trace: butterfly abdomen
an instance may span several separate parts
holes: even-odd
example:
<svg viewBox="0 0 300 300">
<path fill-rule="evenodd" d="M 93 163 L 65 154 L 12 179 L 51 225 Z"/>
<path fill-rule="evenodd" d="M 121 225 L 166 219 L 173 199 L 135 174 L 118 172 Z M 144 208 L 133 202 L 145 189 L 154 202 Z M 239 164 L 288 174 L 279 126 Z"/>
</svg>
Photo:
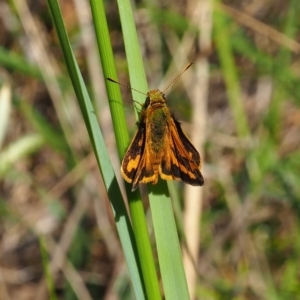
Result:
<svg viewBox="0 0 300 300">
<path fill-rule="evenodd" d="M 158 108 L 156 109 L 152 109 L 151 113 L 149 117 L 149 130 L 149 134 L 151 146 L 151 149 L 155 158 L 159 159 L 164 148 L 167 128 L 167 118 L 164 112 L 164 108 Z"/>
</svg>

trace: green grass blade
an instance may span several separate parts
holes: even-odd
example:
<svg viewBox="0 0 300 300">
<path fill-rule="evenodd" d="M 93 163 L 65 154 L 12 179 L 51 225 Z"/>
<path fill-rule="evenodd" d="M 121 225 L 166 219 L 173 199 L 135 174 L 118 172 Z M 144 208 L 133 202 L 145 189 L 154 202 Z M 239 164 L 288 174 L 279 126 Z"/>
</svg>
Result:
<svg viewBox="0 0 300 300">
<path fill-rule="evenodd" d="M 97 119 L 84 83 L 69 42 L 64 25 L 60 9 L 57 0 L 48 0 L 48 3 L 62 49 L 65 60 L 69 73 L 77 98 L 91 141 L 102 176 L 108 193 L 116 223 L 117 228 L 131 277 L 134 278 L 139 278 L 138 265 L 135 256 L 133 232 L 131 226 L 116 178 L 111 164 L 109 158 L 101 131 L 100 131 Z M 135 292 L 142 289 L 138 280 L 133 281 Z"/>
<path fill-rule="evenodd" d="M 170 199 L 168 195 L 167 185 L 165 181 L 161 181 L 155 186 L 151 187 L 151 193 L 149 197 L 151 208 L 158 255 L 161 275 L 166 299 L 187 299 L 189 298 L 187 285 L 184 272 L 181 255 L 180 246 L 178 238 Z M 123 34 L 124 36 L 126 54 L 128 62 L 131 86 L 143 92 L 147 90 L 146 78 L 134 21 L 132 9 L 129 1 L 118 0 L 118 2 Z M 144 104 L 145 98 L 133 91 L 132 94 L 134 100 Z M 172 254 L 170 260 L 170 252 Z M 173 267 L 176 266 L 176 271 Z"/>
<path fill-rule="evenodd" d="M 121 21 L 124 40 L 127 60 L 128 62 L 130 81 L 132 87 L 146 93 L 148 91 L 148 87 L 144 69 L 144 66 L 141 54 L 135 25 L 134 21 L 133 12 L 131 6 L 130 1 L 124 1 L 118 0 L 118 4 Z M 145 101 L 145 96 L 142 95 L 133 90 L 132 91 L 132 96 L 134 101 L 138 101 L 143 105 Z"/>
<path fill-rule="evenodd" d="M 102 1 L 90 0 L 91 7 L 97 40 L 99 52 L 100 57 L 102 66 L 105 77 L 109 77 L 117 80 L 117 74 L 110 39 L 103 2 Z M 116 137 L 116 141 L 120 157 L 122 157 L 124 154 L 129 142 L 129 137 L 128 132 L 126 129 L 126 123 L 122 100 L 119 86 L 106 80 L 106 85 L 109 101 L 110 108 L 112 116 L 113 125 L 115 130 Z"/>
<path fill-rule="evenodd" d="M 174 215 L 171 199 L 170 199 L 168 191 L 166 194 L 167 182 L 161 181 L 156 185 L 151 188 L 150 201 L 153 223 L 154 228 L 160 267 L 166 299 L 189 299 L 189 294 L 184 270 L 181 251 Z"/>
<path fill-rule="evenodd" d="M 138 192 L 133 193 L 128 193 L 128 197 L 133 226 L 137 242 L 145 285 L 147 295 L 149 299 L 161 299 L 160 291 L 153 257 L 147 229 L 143 206 L 140 196 L 138 196 Z M 130 1 L 118 1 L 118 4 L 121 21 L 124 40 L 128 63 L 130 80 L 131 86 L 143 92 L 148 91 L 147 83 L 144 71 L 142 58 L 140 52 L 138 40 Z M 144 104 L 145 99 L 144 96 L 132 90 L 132 96 L 134 100 Z"/>
<path fill-rule="evenodd" d="M 131 215 L 137 247 L 143 280 L 147 294 L 149 299 L 159 299 L 160 292 L 158 283 L 154 261 L 151 249 L 151 244 L 149 239 L 143 206 L 137 191 L 133 193 L 130 191 L 131 187 L 126 185 Z M 90 0 L 92 11 L 100 56 L 105 77 L 110 77 L 117 80 L 117 74 L 114 62 L 113 54 L 107 25 L 103 4 L 101 1 Z M 106 84 L 113 123 L 116 134 L 116 138 L 119 154 L 122 158 L 129 143 L 129 140 L 122 102 L 120 92 L 120 87 L 116 84 L 107 81 Z M 143 299 L 144 295 L 137 295 L 137 299 Z M 132 278 L 135 282 L 137 279 Z"/>
<path fill-rule="evenodd" d="M 130 203 L 134 203 L 130 207 L 134 206 L 134 210 L 138 212 L 131 215 L 133 225 L 134 224 L 138 223 L 137 229 L 140 233 L 135 232 L 136 245 L 139 256 L 139 266 L 143 275 L 140 274 L 140 277 L 134 277 L 131 273 L 131 279 L 135 286 L 135 292 L 137 299 L 144 299 L 145 297 L 144 293 L 141 289 L 142 284 L 144 283 L 149 295 L 156 295 L 155 287 L 152 277 L 156 278 L 156 274 L 153 257 L 151 251 L 151 245 L 149 240 L 146 222 L 144 218 L 144 212 L 142 204 L 139 200 L 139 196 L 137 192 L 133 193 L 130 192 L 130 186 L 126 185 L 127 192 Z M 117 80 L 117 76 L 107 23 L 103 2 L 101 1 L 90 0 L 92 11 L 99 52 L 103 70 L 105 77 L 109 77 Z M 125 118 L 119 85 L 106 81 L 106 85 L 114 128 L 116 135 L 116 139 L 119 155 L 122 158 L 129 143 L 129 138 Z M 136 219 L 136 215 L 143 217 Z"/>
</svg>

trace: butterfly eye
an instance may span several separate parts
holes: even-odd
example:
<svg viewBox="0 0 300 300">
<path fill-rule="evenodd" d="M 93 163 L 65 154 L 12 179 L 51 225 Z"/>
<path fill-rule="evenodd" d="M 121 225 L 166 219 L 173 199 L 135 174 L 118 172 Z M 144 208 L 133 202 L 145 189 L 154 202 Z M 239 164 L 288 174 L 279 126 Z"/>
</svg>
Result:
<svg viewBox="0 0 300 300">
<path fill-rule="evenodd" d="M 150 97 L 147 97 L 145 103 L 144 104 L 144 108 L 147 108 L 150 104 Z"/>
</svg>

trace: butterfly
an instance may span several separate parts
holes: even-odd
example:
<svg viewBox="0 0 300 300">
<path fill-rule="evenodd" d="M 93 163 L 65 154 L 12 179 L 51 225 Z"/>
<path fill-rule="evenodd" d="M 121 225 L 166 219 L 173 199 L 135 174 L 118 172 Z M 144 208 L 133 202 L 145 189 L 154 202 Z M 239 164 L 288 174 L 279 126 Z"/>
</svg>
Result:
<svg viewBox="0 0 300 300">
<path fill-rule="evenodd" d="M 140 113 L 138 128 L 131 142 L 121 164 L 121 173 L 126 182 L 132 183 L 132 192 L 136 189 L 140 183 L 148 183 L 157 184 L 159 176 L 165 180 L 180 180 L 191 185 L 200 186 L 204 185 L 204 179 L 200 171 L 201 167 L 201 159 L 198 152 L 182 129 L 180 124 L 172 114 L 167 104 L 166 97 L 162 91 L 156 89 L 148 91 L 147 97 Z M 172 82 L 168 87 L 187 69 L 192 65 L 190 63 Z M 118 83 L 112 79 L 108 78 L 108 80 Z"/>
</svg>

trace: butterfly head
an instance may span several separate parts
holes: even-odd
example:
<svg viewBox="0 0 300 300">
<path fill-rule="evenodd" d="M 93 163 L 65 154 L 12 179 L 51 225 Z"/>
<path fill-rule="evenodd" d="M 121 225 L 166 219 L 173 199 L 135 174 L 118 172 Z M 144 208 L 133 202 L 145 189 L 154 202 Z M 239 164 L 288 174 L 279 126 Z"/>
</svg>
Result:
<svg viewBox="0 0 300 300">
<path fill-rule="evenodd" d="M 165 106 L 166 102 L 166 98 L 163 92 L 162 92 L 158 89 L 154 89 L 156 90 L 150 90 L 147 94 L 147 96 L 145 104 L 145 108 L 147 108 L 149 106 L 156 108 Z"/>
</svg>

